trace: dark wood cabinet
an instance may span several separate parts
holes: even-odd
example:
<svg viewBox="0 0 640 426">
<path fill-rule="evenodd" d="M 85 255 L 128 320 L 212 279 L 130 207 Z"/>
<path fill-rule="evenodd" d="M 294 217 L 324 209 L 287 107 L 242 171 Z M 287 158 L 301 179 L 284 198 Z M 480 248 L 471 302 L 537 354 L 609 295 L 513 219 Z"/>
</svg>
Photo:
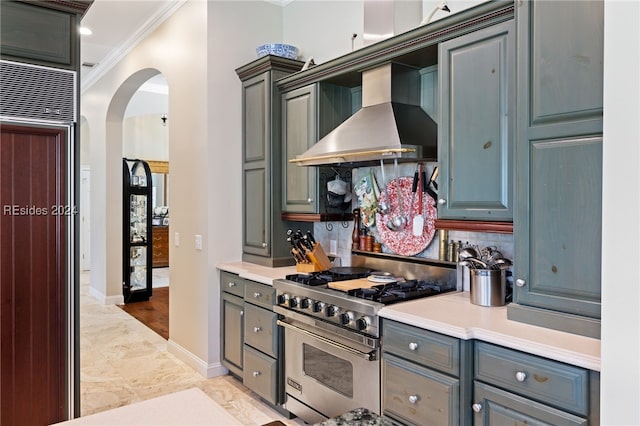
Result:
<svg viewBox="0 0 640 426">
<path fill-rule="evenodd" d="M 152 263 L 153 267 L 169 267 L 169 226 L 152 226 L 152 250 L 153 256 Z"/>
<path fill-rule="evenodd" d="M 47 425 L 68 419 L 68 377 L 70 373 L 70 340 L 75 336 L 69 335 L 72 290 L 68 286 L 69 279 L 68 226 L 74 212 L 66 209 L 69 204 L 67 187 L 68 129 L 59 127 L 23 126 L 1 123 L 0 128 L 0 202 L 3 210 L 0 219 L 1 244 L 0 249 L 0 326 L 2 341 L 0 348 L 0 405 L 0 425 Z"/>
</svg>

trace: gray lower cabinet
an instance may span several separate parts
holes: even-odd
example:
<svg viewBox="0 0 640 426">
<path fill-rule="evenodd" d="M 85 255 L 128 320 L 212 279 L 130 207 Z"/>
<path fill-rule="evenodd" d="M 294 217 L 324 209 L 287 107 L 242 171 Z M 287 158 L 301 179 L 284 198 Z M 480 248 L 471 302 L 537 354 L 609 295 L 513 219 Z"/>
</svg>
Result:
<svg viewBox="0 0 640 426">
<path fill-rule="evenodd" d="M 513 177 L 515 138 L 515 43 L 515 23 L 511 20 L 443 42 L 439 47 L 439 86 L 441 103 L 438 131 L 438 160 L 440 175 L 438 219 L 461 219 L 511 221 L 513 217 Z"/>
<path fill-rule="evenodd" d="M 280 139 L 280 96 L 275 84 L 275 80 L 300 69 L 304 65 L 300 62 L 268 55 L 237 69 L 237 73 L 242 82 L 242 184 L 243 214 L 242 218 L 243 260 L 267 266 L 283 266 L 293 264 L 293 259 L 290 253 L 290 246 L 286 241 L 286 229 L 295 227 L 281 220 L 282 191 L 281 164 L 282 153 Z M 303 224 L 294 226 L 306 231 Z"/>
<path fill-rule="evenodd" d="M 603 1 L 553 3 L 541 1 L 516 2 L 516 17 L 518 29 L 518 132 L 516 165 L 517 199 L 514 221 L 515 260 L 514 265 L 514 302 L 507 307 L 509 319 L 594 337 L 600 337 L 601 263 L 603 53 Z"/>
<path fill-rule="evenodd" d="M 283 186 L 283 211 L 290 213 L 336 213 L 327 204 L 325 187 L 328 179 L 336 177 L 330 168 L 316 167 L 301 167 L 288 161 L 305 151 L 345 120 L 353 114 L 353 93 L 351 88 L 327 83 L 315 83 L 282 94 L 282 102 Z"/>
<path fill-rule="evenodd" d="M 389 320 L 383 320 L 382 391 L 382 413 L 400 424 L 413 425 L 471 425 L 471 369 L 472 343 Z"/>
<path fill-rule="evenodd" d="M 483 342 L 477 341 L 474 350 L 474 395 L 472 407 L 474 413 L 474 425 L 576 425 L 599 424 L 599 373 L 571 365 Z"/>
<path fill-rule="evenodd" d="M 243 384 L 277 409 L 288 415 L 278 405 L 282 403 L 284 398 L 283 373 L 283 334 L 276 323 L 277 315 L 273 310 L 275 299 L 275 290 L 272 286 L 240 278 L 237 274 L 221 271 L 221 363 L 242 380 Z"/>
<path fill-rule="evenodd" d="M 235 375 L 241 377 L 243 373 L 244 318 L 244 280 L 236 275 L 222 271 L 220 275 L 221 295 L 221 363 Z"/>
<path fill-rule="evenodd" d="M 283 379 L 283 336 L 277 323 L 277 314 L 272 310 L 275 302 L 275 289 L 271 286 L 256 282 L 245 280 L 244 293 L 244 358 L 243 383 L 266 401 L 274 405 L 284 403 Z"/>
</svg>

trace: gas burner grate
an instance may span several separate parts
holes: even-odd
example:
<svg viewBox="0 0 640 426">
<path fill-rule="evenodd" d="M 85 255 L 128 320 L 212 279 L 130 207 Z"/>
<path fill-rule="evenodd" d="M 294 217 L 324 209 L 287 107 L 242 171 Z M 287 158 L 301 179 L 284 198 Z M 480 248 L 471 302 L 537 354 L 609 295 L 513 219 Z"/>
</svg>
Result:
<svg viewBox="0 0 640 426">
<path fill-rule="evenodd" d="M 385 304 L 390 304 L 444 293 L 454 291 L 455 287 L 444 285 L 440 283 L 435 283 L 423 281 L 409 280 L 410 281 L 384 284 L 377 285 L 370 288 L 362 288 L 349 291 L 348 294 L 355 297 Z"/>
</svg>

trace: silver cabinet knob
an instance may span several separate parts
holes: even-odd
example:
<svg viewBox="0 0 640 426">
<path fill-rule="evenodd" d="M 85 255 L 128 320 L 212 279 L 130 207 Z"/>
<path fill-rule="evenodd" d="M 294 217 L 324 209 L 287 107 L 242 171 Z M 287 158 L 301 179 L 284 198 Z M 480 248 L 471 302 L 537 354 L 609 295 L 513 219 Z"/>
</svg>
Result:
<svg viewBox="0 0 640 426">
<path fill-rule="evenodd" d="M 228 282 L 228 287 L 230 287 L 231 288 L 236 286 L 236 283 L 234 282 Z"/>
<path fill-rule="evenodd" d="M 257 333 L 261 331 L 262 329 L 261 327 L 257 326 L 255 327 L 253 328 L 255 329 L 253 329 L 255 333 Z"/>
<path fill-rule="evenodd" d="M 409 349 L 413 351 L 414 351 L 418 348 L 418 344 L 414 342 L 410 342 L 409 345 Z"/>
<path fill-rule="evenodd" d="M 240 312 L 240 316 L 243 316 L 244 315 L 244 311 L 242 309 Z"/>
<path fill-rule="evenodd" d="M 254 292 L 254 298 L 259 298 L 263 295 L 259 292 Z"/>
<path fill-rule="evenodd" d="M 526 381 L 527 375 L 525 372 L 519 371 L 515 373 L 515 375 L 517 381 L 522 382 Z"/>
<path fill-rule="evenodd" d="M 417 395 L 410 395 L 408 398 L 408 399 L 411 404 L 414 404 L 418 402 L 419 398 L 419 396 Z"/>
<path fill-rule="evenodd" d="M 308 198 L 307 201 L 307 203 L 311 204 L 313 201 L 313 199 L 312 198 Z"/>
<path fill-rule="evenodd" d="M 524 287 L 526 283 L 527 282 L 523 279 L 516 279 L 516 283 L 515 281 L 517 287 Z"/>
<path fill-rule="evenodd" d="M 262 245 L 263 248 L 266 248 L 267 247 L 267 243 L 265 242 L 263 242 Z"/>
<path fill-rule="evenodd" d="M 481 404 L 477 403 L 474 403 L 472 406 L 473 411 L 477 413 L 478 413 L 483 410 L 481 409 L 483 408 Z"/>
<path fill-rule="evenodd" d="M 261 372 L 259 371 L 253 371 L 253 373 L 252 373 L 254 377 L 258 377 L 260 374 L 261 376 Z"/>
<path fill-rule="evenodd" d="M 437 203 L 440 205 L 445 205 L 447 203 L 446 199 L 441 198 L 439 199 L 438 199 Z"/>
</svg>

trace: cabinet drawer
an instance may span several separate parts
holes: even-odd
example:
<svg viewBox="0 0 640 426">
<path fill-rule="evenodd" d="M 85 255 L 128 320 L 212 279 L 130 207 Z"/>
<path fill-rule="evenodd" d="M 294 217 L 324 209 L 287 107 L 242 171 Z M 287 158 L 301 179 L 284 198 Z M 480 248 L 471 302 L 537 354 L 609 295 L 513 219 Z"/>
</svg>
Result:
<svg viewBox="0 0 640 426">
<path fill-rule="evenodd" d="M 277 382 L 276 377 L 277 364 L 276 360 L 261 353 L 246 345 L 244 346 L 244 363 L 243 384 L 271 403 L 275 404 L 279 403 L 277 396 Z"/>
<path fill-rule="evenodd" d="M 245 303 L 244 308 L 245 313 L 244 318 L 244 329 L 245 343 L 271 356 L 278 357 L 277 344 L 277 315 L 272 311 L 260 307 Z"/>
<path fill-rule="evenodd" d="M 590 424 L 588 420 L 548 406 L 479 382 L 474 381 L 474 425 L 522 425 L 585 426 Z"/>
<path fill-rule="evenodd" d="M 244 297 L 244 280 L 237 275 L 222 271 L 221 274 L 221 289 L 226 292 L 233 294 L 240 297 Z"/>
<path fill-rule="evenodd" d="M 474 364 L 475 378 L 485 382 L 520 394 L 574 413 L 586 415 L 588 411 L 588 370 L 532 355 L 527 354 L 482 342 L 477 342 L 475 346 Z"/>
<path fill-rule="evenodd" d="M 271 310 L 274 303 L 275 297 L 275 290 L 273 287 L 263 284 L 255 282 L 250 281 L 246 281 L 244 295 L 245 301 L 262 306 Z"/>
<path fill-rule="evenodd" d="M 407 361 L 389 354 L 384 354 L 382 361 L 382 378 L 383 382 L 382 401 L 383 414 L 388 415 L 402 421 L 417 425 L 457 425 L 459 408 L 459 380 Z"/>
<path fill-rule="evenodd" d="M 459 376 L 460 343 L 458 339 L 432 332 L 412 326 L 384 319 L 383 326 L 383 350 L 403 357 L 448 374 Z"/>
</svg>

